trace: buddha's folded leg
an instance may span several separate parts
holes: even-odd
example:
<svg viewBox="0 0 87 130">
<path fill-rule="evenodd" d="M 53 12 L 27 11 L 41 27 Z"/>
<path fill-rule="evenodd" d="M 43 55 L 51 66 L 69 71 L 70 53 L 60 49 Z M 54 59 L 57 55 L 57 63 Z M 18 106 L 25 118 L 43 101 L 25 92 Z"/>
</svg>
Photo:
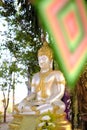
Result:
<svg viewBox="0 0 87 130">
<path fill-rule="evenodd" d="M 18 106 L 18 110 L 21 112 L 33 111 L 31 109 L 31 101 L 30 103 L 25 101 L 23 102 L 21 102 Z"/>
<path fill-rule="evenodd" d="M 48 111 L 52 111 L 53 110 L 53 106 L 50 104 L 44 104 L 42 105 L 37 107 L 37 110 L 41 112 L 39 113 L 41 114 Z"/>
</svg>

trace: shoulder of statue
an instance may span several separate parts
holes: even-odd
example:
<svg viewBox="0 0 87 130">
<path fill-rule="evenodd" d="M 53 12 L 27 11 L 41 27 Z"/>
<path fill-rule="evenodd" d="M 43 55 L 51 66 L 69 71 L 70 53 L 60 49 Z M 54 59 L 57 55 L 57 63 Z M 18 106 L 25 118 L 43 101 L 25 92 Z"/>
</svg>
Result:
<svg viewBox="0 0 87 130">
<path fill-rule="evenodd" d="M 57 70 L 53 70 L 53 73 L 61 75 L 63 75 L 63 73 L 61 71 Z"/>
<path fill-rule="evenodd" d="M 39 72 L 38 72 L 32 75 L 34 76 L 31 77 L 35 77 L 39 75 Z"/>
<path fill-rule="evenodd" d="M 39 72 L 37 73 L 36 73 L 32 76 L 32 80 L 36 80 L 39 76 Z"/>
<path fill-rule="evenodd" d="M 61 82 L 62 80 L 61 84 L 63 82 L 65 85 L 65 78 L 62 72 L 58 70 L 54 70 L 54 73 L 58 81 L 60 80 Z"/>
<path fill-rule="evenodd" d="M 39 73 L 40 72 L 36 73 L 32 76 L 31 85 L 31 86 L 35 86 L 36 82 L 39 78 Z"/>
</svg>

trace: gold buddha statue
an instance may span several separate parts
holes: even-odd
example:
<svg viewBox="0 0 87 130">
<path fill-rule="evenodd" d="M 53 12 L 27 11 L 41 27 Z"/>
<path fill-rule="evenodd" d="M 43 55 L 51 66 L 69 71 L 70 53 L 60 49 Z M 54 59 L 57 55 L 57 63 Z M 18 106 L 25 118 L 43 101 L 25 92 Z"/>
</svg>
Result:
<svg viewBox="0 0 87 130">
<path fill-rule="evenodd" d="M 54 70 L 53 69 L 53 53 L 47 42 L 44 42 L 42 47 L 39 49 L 38 54 L 38 61 L 40 68 L 40 72 L 36 73 L 32 78 L 31 85 L 31 93 L 27 97 L 14 107 L 16 111 L 17 110 L 20 113 L 37 114 L 37 113 L 41 114 L 48 111 L 53 111 L 55 107 L 56 109 L 57 107 L 57 113 L 64 113 L 65 107 L 65 105 L 63 101 L 61 100 L 64 94 L 65 88 L 65 79 L 62 73 L 62 72 Z"/>
</svg>

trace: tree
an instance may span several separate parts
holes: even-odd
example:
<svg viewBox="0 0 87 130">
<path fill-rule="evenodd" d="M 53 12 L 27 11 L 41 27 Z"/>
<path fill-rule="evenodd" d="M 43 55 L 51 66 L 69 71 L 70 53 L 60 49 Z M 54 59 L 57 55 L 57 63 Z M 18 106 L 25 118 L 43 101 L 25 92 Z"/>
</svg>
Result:
<svg viewBox="0 0 87 130">
<path fill-rule="evenodd" d="M 2 44 L 1 43 L 0 52 L 0 57 L 1 55 L 0 60 L 0 91 L 2 91 L 3 97 L 3 101 L 2 99 L 4 111 L 4 120 L 2 121 L 6 122 L 6 115 L 9 104 L 10 93 L 13 89 L 14 92 L 15 88 L 15 85 L 18 81 L 19 81 L 17 77 L 16 75 L 15 77 L 15 84 L 14 83 L 13 74 L 16 73 L 14 74 L 18 75 L 16 74 L 20 72 L 20 67 L 19 69 L 16 63 L 16 59 L 15 62 L 13 59 L 12 61 L 12 56 L 10 54 L 9 50 Z"/>
<path fill-rule="evenodd" d="M 1 90 L 3 94 L 3 98 L 2 103 L 3 101 L 4 115 L 4 120 L 2 121 L 6 122 L 6 114 L 9 103 L 9 99 L 11 90 L 13 89 L 14 91 L 14 86 L 12 85 L 14 85 L 12 80 L 12 76 L 13 72 L 17 72 L 18 70 L 17 65 L 16 67 L 15 63 L 12 63 L 12 64 L 5 60 L 5 62 L 4 60 L 0 67 L 0 80 L 1 78 L 0 86 L 0 90 Z"/>
<path fill-rule="evenodd" d="M 32 73 L 37 71 L 38 69 L 37 59 L 36 57 L 38 48 L 40 48 L 41 44 L 42 44 L 40 38 L 41 37 L 40 30 L 41 32 L 40 26 L 38 29 L 38 25 L 36 29 L 37 18 L 34 17 L 35 12 L 33 7 L 32 7 L 31 3 L 28 4 L 25 0 L 25 4 L 24 2 L 21 2 L 21 9 L 19 15 L 17 13 L 13 7 L 13 6 L 11 3 L 9 4 L 9 3 L 4 3 L 4 9 L 1 13 L 6 19 L 8 23 L 8 27 L 9 31 L 7 35 L 6 47 L 10 50 L 11 54 L 13 54 L 13 56 L 17 58 L 19 63 L 25 65 L 27 69 L 28 72 L 29 70 L 29 74 L 32 75 Z M 12 6 L 9 7 L 9 5 L 11 4 Z M 9 13 L 9 12 L 13 12 L 14 13 Z M 29 69 L 30 68 L 32 69 Z"/>
</svg>

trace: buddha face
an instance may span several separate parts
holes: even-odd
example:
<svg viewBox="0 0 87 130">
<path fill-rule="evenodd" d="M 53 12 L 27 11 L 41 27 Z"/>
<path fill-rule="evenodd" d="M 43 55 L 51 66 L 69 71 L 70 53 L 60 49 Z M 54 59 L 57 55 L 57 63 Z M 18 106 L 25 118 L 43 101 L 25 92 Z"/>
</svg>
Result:
<svg viewBox="0 0 87 130">
<path fill-rule="evenodd" d="M 39 65 L 41 69 L 46 69 L 51 68 L 52 64 L 51 66 L 51 62 L 49 58 L 45 55 L 42 55 L 38 57 L 38 59 Z"/>
</svg>

